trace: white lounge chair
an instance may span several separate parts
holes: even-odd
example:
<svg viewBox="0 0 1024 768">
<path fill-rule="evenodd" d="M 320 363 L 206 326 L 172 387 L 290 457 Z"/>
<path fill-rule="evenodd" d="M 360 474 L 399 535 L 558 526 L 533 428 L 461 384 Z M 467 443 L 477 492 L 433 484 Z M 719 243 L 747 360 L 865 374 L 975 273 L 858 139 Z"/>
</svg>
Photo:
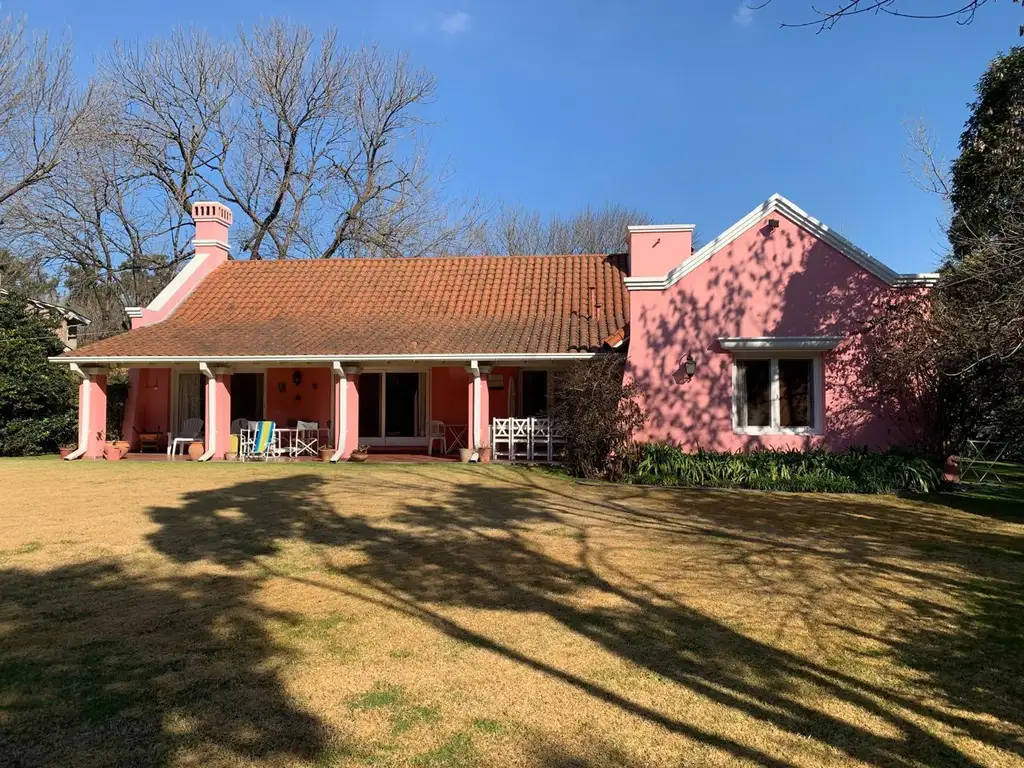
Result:
<svg viewBox="0 0 1024 768">
<path fill-rule="evenodd" d="M 204 421 L 200 418 L 189 418 L 183 425 L 180 434 L 176 437 L 168 435 L 168 457 L 173 457 L 177 452 L 178 445 L 185 447 L 191 443 L 202 438 L 204 430 Z"/>
</svg>

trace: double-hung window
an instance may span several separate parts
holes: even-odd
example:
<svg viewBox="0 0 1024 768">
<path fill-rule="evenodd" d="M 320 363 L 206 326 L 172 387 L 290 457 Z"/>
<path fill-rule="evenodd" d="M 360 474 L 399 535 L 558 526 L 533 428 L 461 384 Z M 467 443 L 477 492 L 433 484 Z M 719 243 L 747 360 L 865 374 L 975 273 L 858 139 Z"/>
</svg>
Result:
<svg viewBox="0 0 1024 768">
<path fill-rule="evenodd" d="M 820 355 L 796 356 L 767 356 L 734 357 L 733 366 L 733 431 L 749 434 L 813 434 L 821 431 L 823 392 Z"/>
</svg>

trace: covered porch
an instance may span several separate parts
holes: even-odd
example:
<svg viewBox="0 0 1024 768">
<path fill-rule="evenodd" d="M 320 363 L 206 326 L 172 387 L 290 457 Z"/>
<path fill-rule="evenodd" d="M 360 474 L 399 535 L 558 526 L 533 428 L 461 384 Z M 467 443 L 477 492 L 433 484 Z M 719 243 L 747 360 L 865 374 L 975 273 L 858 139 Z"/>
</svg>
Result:
<svg viewBox="0 0 1024 768">
<path fill-rule="evenodd" d="M 368 446 L 371 456 L 395 461 L 415 456 L 457 457 L 461 448 L 477 453 L 492 446 L 492 434 L 505 435 L 510 419 L 528 419 L 546 412 L 551 391 L 551 363 L 488 361 L 320 361 L 284 360 L 271 364 L 178 361 L 132 365 L 122 433 L 132 456 L 181 455 L 192 442 L 202 442 L 201 461 L 237 458 L 240 434 L 250 422 L 273 421 L 280 442 L 275 457 L 294 459 L 324 458 L 333 461 L 347 460 L 359 446 Z M 107 366 L 76 367 L 80 382 L 80 447 L 85 446 L 83 457 L 103 456 Z"/>
</svg>

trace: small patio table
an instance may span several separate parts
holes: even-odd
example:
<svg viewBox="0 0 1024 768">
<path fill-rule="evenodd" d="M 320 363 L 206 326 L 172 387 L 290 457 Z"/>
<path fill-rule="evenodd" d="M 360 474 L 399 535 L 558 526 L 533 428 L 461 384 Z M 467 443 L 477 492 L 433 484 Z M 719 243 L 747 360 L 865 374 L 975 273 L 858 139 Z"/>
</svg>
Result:
<svg viewBox="0 0 1024 768">
<path fill-rule="evenodd" d="M 458 449 L 467 447 L 467 435 L 468 425 L 463 425 L 445 424 L 446 440 L 449 454 L 458 451 Z"/>
</svg>

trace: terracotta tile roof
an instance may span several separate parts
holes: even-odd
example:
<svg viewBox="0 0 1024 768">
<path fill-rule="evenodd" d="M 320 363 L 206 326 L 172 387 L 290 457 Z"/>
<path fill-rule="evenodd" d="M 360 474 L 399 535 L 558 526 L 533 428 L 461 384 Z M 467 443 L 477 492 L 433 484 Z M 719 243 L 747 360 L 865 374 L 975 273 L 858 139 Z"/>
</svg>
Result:
<svg viewBox="0 0 1024 768">
<path fill-rule="evenodd" d="M 556 256 L 354 259 L 226 262 L 207 277 L 167 320 L 97 342 L 68 353 L 68 357 L 328 355 L 562 353 L 599 350 L 604 339 L 617 338 L 628 322 L 628 294 L 624 285 L 626 255 L 571 255 Z"/>
</svg>

